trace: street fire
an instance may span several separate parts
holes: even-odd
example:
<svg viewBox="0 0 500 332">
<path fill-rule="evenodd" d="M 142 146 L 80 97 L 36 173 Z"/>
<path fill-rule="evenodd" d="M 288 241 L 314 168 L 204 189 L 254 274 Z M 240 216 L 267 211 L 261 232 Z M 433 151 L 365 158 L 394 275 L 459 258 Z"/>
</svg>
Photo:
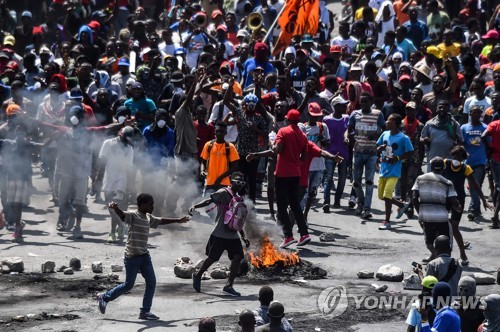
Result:
<svg viewBox="0 0 500 332">
<path fill-rule="evenodd" d="M 300 263 L 300 259 L 296 253 L 290 253 L 282 252 L 278 251 L 276 247 L 272 244 L 267 235 L 265 235 L 261 241 L 261 246 L 258 254 L 253 253 L 249 253 L 250 261 L 251 264 L 259 269 L 272 267 L 278 265 L 280 265 L 284 267 L 288 266 L 292 266 L 296 265 Z"/>
</svg>

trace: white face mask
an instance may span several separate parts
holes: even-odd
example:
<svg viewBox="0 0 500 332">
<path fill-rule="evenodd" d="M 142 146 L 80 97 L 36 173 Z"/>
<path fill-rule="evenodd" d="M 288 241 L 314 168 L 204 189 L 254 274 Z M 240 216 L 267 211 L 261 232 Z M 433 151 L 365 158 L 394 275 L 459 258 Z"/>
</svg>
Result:
<svg viewBox="0 0 500 332">
<path fill-rule="evenodd" d="M 166 124 L 166 121 L 164 120 L 161 120 L 157 121 L 157 124 L 159 128 L 164 128 Z"/>
<path fill-rule="evenodd" d="M 457 167 L 462 163 L 460 161 L 456 160 L 452 160 L 452 165 L 456 167 Z"/>
<path fill-rule="evenodd" d="M 74 116 L 73 115 L 70 119 L 70 122 L 75 126 L 79 124 L 79 120 L 78 117 Z"/>
<path fill-rule="evenodd" d="M 381 67 L 382 63 L 382 61 L 380 60 L 376 60 L 375 63 L 377 67 Z"/>
<path fill-rule="evenodd" d="M 118 119 L 118 123 L 122 124 L 122 122 L 123 124 L 126 118 L 125 116 L 119 116 Z"/>
</svg>

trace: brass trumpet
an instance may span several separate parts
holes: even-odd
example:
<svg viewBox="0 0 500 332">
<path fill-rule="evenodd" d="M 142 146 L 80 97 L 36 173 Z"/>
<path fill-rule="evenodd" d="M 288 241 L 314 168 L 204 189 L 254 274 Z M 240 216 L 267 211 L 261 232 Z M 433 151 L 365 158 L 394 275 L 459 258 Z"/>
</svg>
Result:
<svg viewBox="0 0 500 332">
<path fill-rule="evenodd" d="M 247 18 L 247 28 L 254 32 L 260 30 L 262 27 L 263 21 L 263 17 L 260 13 L 252 12 Z"/>
<path fill-rule="evenodd" d="M 207 23 L 207 18 L 205 14 L 203 13 L 197 13 L 194 18 L 192 22 L 195 27 L 201 28 L 205 27 Z"/>
</svg>

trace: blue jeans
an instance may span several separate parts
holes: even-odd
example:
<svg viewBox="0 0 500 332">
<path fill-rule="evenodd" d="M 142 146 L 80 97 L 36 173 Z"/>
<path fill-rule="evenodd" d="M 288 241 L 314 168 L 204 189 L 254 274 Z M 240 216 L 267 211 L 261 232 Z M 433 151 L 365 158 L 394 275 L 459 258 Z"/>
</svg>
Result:
<svg viewBox="0 0 500 332">
<path fill-rule="evenodd" d="M 104 294 L 103 298 L 105 302 L 109 302 L 130 291 L 134 286 L 139 269 L 145 281 L 146 287 L 143 299 L 142 308 L 140 309 L 141 313 L 145 313 L 150 312 L 156 284 L 156 278 L 150 255 L 148 253 L 143 255 L 137 256 L 130 258 L 124 258 L 124 262 L 126 273 L 126 277 L 125 282 L 115 287 Z"/>
<path fill-rule="evenodd" d="M 354 181 L 353 186 L 355 189 L 358 201 L 358 206 L 363 206 L 364 210 L 371 211 L 371 206 L 373 190 L 373 184 L 375 172 L 377 161 L 377 156 L 372 154 L 366 153 L 355 153 L 354 158 L 354 164 L 353 173 Z M 362 188 L 363 168 L 365 173 L 365 183 L 366 193 L 364 193 Z"/>
<path fill-rule="evenodd" d="M 324 194 L 324 205 L 330 205 L 331 188 L 333 183 L 334 170 L 337 165 L 338 179 L 337 188 L 335 194 L 334 203 L 340 203 L 343 193 L 345 186 L 347 175 L 348 162 L 344 161 L 338 165 L 334 160 L 326 159 L 325 162 L 326 169 L 325 173 Z"/>
<path fill-rule="evenodd" d="M 481 213 L 481 204 L 479 194 L 471 186 L 470 189 L 471 197 L 471 201 L 469 207 L 469 211 L 474 213 L 474 215 L 480 215 Z M 481 188 L 485 177 L 485 165 L 477 165 L 471 167 L 473 170 L 473 175 L 480 188 Z"/>
</svg>

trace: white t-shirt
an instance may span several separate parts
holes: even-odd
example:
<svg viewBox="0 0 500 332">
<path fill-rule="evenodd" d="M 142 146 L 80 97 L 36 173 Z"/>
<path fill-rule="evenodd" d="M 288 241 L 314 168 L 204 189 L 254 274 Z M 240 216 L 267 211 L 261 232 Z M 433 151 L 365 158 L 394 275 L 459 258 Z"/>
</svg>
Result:
<svg viewBox="0 0 500 332">
<path fill-rule="evenodd" d="M 133 166 L 133 149 L 131 145 L 126 145 L 121 142 L 121 138 L 115 137 L 104 141 L 99 154 L 99 158 L 102 158 L 106 160 L 106 164 L 102 190 L 106 192 L 115 191 L 122 191 L 126 193 L 128 181 L 128 172 Z"/>
<path fill-rule="evenodd" d="M 333 38 L 331 42 L 331 46 L 338 45 L 342 47 L 346 46 L 347 44 L 347 53 L 352 54 L 355 49 L 358 43 L 357 39 L 351 36 L 347 39 L 344 39 L 340 36 L 336 36 L 338 37 Z"/>
<path fill-rule="evenodd" d="M 491 99 L 488 97 L 483 98 L 485 99 L 479 100 L 478 100 L 476 96 L 472 96 L 468 98 L 467 98 L 464 104 L 463 110 L 463 114 L 470 114 L 470 109 L 474 106 L 479 106 L 482 110 L 481 121 L 483 120 L 484 114 L 487 108 L 491 107 Z"/>
<path fill-rule="evenodd" d="M 315 143 L 318 147 L 322 148 L 319 139 L 320 129 L 318 125 L 312 126 L 308 124 L 298 123 L 299 127 L 306 135 L 309 141 Z M 309 169 L 309 171 L 320 171 L 325 170 L 325 163 L 323 157 L 316 157 L 312 159 Z M 330 137 L 328 128 L 325 123 L 320 123 L 323 127 L 323 135 L 327 141 Z"/>
<path fill-rule="evenodd" d="M 223 106 L 221 101 L 214 103 L 214 105 L 209 119 L 209 123 L 214 123 L 214 124 L 218 121 L 219 105 L 223 108 L 222 121 L 230 111 L 228 107 L 224 105 Z M 231 126 L 227 126 L 227 133 L 224 140 L 233 143 L 237 140 L 238 134 L 237 126 L 235 125 L 229 125 Z"/>
</svg>

